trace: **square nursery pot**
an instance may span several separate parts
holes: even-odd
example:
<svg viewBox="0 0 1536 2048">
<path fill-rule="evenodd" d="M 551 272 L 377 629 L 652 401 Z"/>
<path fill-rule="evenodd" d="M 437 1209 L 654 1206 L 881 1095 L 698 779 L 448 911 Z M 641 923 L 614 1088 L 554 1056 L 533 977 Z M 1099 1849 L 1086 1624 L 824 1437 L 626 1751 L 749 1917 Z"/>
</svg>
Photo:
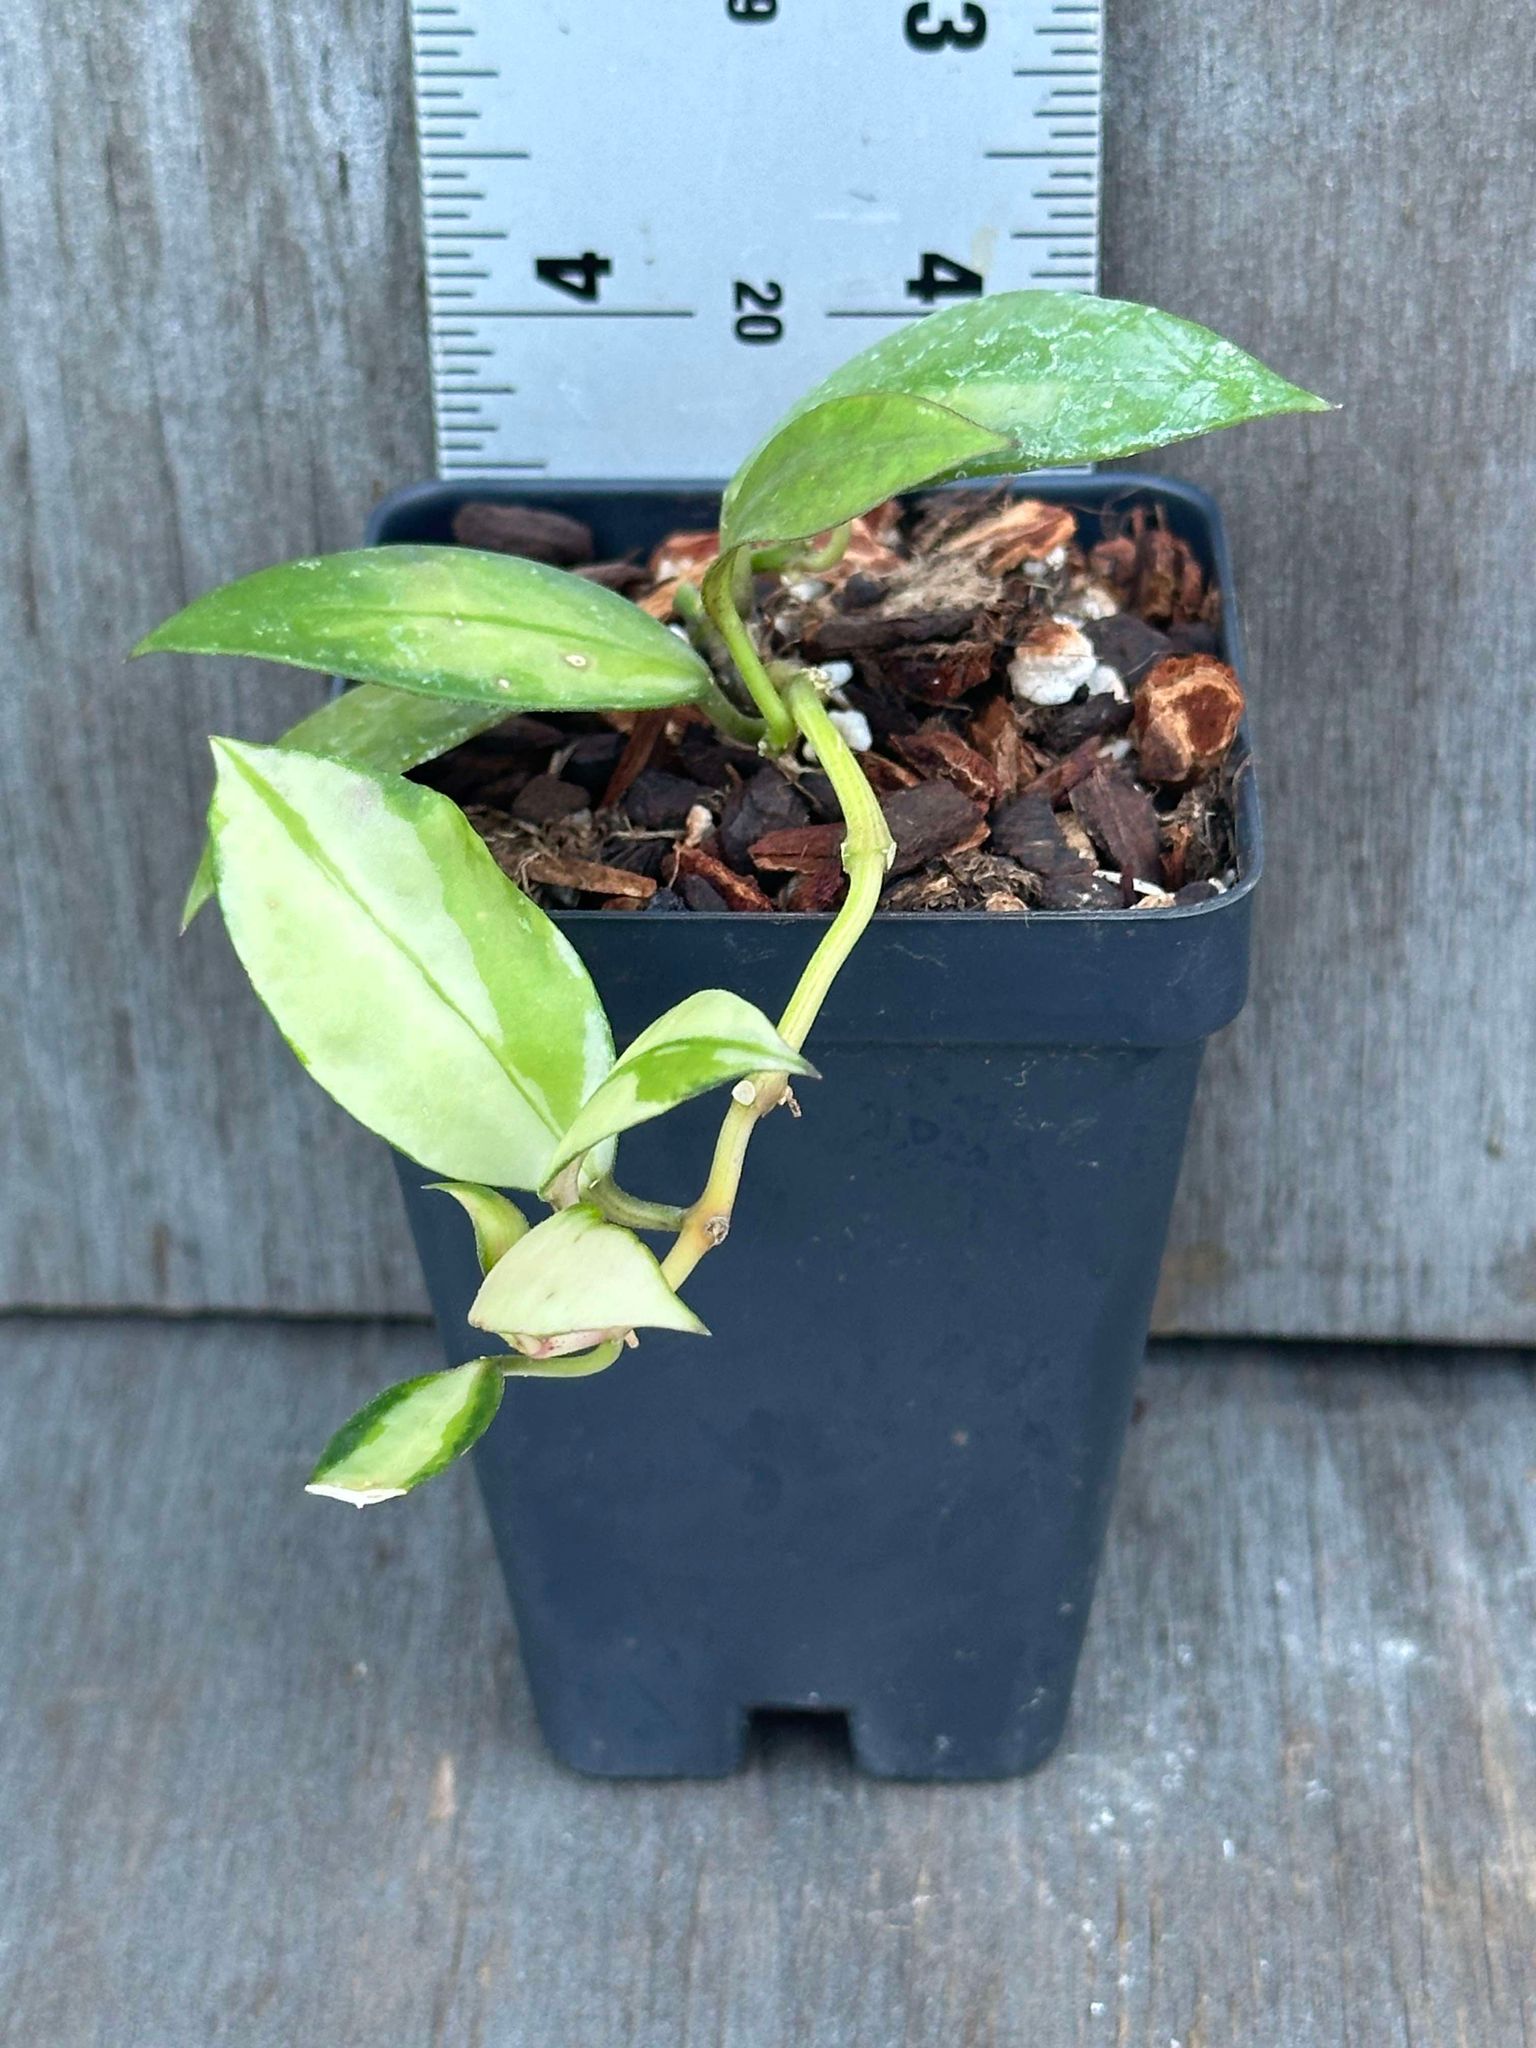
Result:
<svg viewBox="0 0 1536 2048">
<path fill-rule="evenodd" d="M 580 1771 L 615 1776 L 712 1776 L 738 1767 L 754 1709 L 814 1709 L 847 1715 L 855 1760 L 871 1774 L 920 1780 L 993 1778 L 1029 1771 L 1052 1753 L 1067 1713 L 1205 1039 L 1237 1014 L 1247 990 L 1251 898 L 1262 856 L 1252 773 L 1239 776 L 1239 885 L 1196 907 L 1070 914 L 915 913 L 878 916 L 836 985 L 809 1044 L 824 1079 L 802 1087 L 803 1118 L 771 1117 L 755 1137 L 728 1247 L 705 1261 L 687 1290 L 712 1340 L 646 1333 L 640 1349 L 592 1380 L 514 1383 L 475 1459 L 540 1722 L 554 1754 Z M 723 985 L 777 1014 L 826 920 L 792 915 L 559 915 L 592 973 L 620 1043 L 693 990 Z M 449 542 L 453 513 L 469 498 L 550 505 L 590 522 L 604 558 L 716 521 L 717 497 L 696 487 L 427 484 L 391 496 L 371 522 L 372 542 Z M 1103 507 L 1156 499 L 1214 573 L 1224 596 L 1225 658 L 1243 670 L 1226 548 L 1215 504 L 1186 484 L 1122 474 L 1029 481 L 1029 492 L 1075 505 L 1092 539 Z M 404 1160 L 399 1175 L 450 1361 L 484 1352 L 465 1319 L 479 1276 L 463 1215 Z M 679 1200 L 700 1185 L 721 1103 L 711 1096 L 625 1136 L 625 1182 L 638 1192 Z"/>
</svg>

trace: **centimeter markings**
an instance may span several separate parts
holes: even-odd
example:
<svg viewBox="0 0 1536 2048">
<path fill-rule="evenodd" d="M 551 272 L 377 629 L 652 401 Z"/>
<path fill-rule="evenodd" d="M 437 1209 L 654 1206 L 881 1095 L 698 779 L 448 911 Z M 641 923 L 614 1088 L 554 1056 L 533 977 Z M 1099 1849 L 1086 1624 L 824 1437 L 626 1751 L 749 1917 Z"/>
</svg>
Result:
<svg viewBox="0 0 1536 2048">
<path fill-rule="evenodd" d="M 646 9 L 558 9 L 552 0 L 413 0 L 412 22 L 439 470 L 445 477 L 700 477 L 724 475 L 788 401 L 852 351 L 846 322 L 884 328 L 969 294 L 1034 285 L 1093 291 L 1097 280 L 1102 0 L 842 0 L 835 11 L 797 0 L 653 0 Z"/>
</svg>

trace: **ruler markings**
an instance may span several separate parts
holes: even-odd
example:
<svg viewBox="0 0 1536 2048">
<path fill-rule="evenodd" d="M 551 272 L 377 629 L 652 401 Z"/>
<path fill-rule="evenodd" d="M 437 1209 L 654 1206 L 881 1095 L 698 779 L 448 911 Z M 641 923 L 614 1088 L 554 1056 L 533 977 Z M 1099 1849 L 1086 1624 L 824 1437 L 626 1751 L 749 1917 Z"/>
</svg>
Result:
<svg viewBox="0 0 1536 2048">
<path fill-rule="evenodd" d="M 647 10 L 515 9 L 494 0 L 417 0 L 412 23 L 440 472 L 446 475 L 697 476 L 721 475 L 772 416 L 842 357 L 830 321 L 898 325 L 972 294 L 1033 284 L 1091 289 L 1097 268 L 1098 0 L 1025 0 L 964 13 L 965 41 L 905 33 L 882 0 L 856 0 L 809 21 L 795 9 L 699 21 L 695 0 L 652 0 Z M 728 215 L 688 166 L 699 156 L 751 171 Z M 831 205 L 807 209 L 797 168 L 813 160 Z M 858 124 L 847 121 L 845 79 L 865 77 Z M 1031 163 L 1045 186 L 1010 177 L 1009 165 Z M 1010 145 L 983 147 L 987 127 Z M 934 4 L 934 22 L 961 12 Z"/>
</svg>

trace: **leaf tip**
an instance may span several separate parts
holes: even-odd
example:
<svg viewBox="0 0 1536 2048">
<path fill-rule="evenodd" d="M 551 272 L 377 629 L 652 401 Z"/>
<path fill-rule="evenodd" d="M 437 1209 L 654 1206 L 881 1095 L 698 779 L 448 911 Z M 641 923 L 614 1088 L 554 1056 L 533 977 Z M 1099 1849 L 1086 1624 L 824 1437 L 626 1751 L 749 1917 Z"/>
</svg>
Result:
<svg viewBox="0 0 1536 2048">
<path fill-rule="evenodd" d="M 334 1499 L 350 1504 L 360 1509 L 389 1499 L 405 1497 L 407 1488 L 350 1488 L 318 1481 L 311 1481 L 305 1485 L 305 1493 L 319 1497 Z"/>
</svg>

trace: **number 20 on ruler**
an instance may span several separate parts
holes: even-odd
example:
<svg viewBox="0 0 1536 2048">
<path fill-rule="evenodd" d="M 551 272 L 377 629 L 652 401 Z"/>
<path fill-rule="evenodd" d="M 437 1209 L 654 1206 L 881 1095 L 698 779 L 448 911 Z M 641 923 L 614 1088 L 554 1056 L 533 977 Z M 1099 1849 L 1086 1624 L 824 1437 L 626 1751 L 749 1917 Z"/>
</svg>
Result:
<svg viewBox="0 0 1536 2048">
<path fill-rule="evenodd" d="M 906 10 L 903 26 L 906 41 L 918 50 L 979 47 L 986 39 L 987 19 L 984 9 L 970 0 L 954 16 L 936 12 L 930 0 L 920 0 Z M 783 286 L 773 278 L 757 284 L 738 279 L 733 282 L 734 334 L 739 342 L 755 345 L 771 344 L 784 338 Z M 906 280 L 905 291 L 910 298 L 929 307 L 941 298 L 982 294 L 986 282 L 979 272 L 936 251 L 922 251 L 917 275 Z M 537 279 L 589 305 L 600 300 L 600 280 L 612 275 L 613 262 L 589 249 L 574 257 L 539 257 L 534 262 Z M 726 0 L 726 11 L 735 21 L 768 22 L 776 17 L 780 0 Z"/>
</svg>

